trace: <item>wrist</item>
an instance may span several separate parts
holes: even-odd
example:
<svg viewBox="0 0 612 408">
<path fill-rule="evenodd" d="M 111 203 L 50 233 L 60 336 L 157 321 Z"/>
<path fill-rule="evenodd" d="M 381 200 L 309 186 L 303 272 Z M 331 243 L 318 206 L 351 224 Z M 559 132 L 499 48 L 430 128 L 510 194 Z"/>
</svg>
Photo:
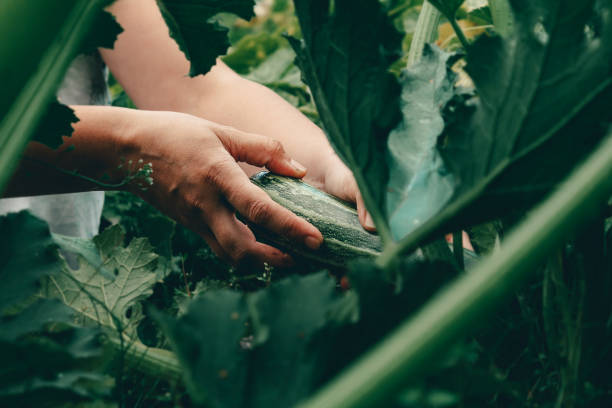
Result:
<svg viewBox="0 0 612 408">
<path fill-rule="evenodd" d="M 66 139 L 65 146 L 74 145 L 72 149 L 64 149 L 58 155 L 58 163 L 64 168 L 76 169 L 78 173 L 91 179 L 94 188 L 111 190 L 126 189 L 130 183 L 128 179 L 136 166 L 139 147 L 138 135 L 142 133 L 143 116 L 140 111 L 132 109 L 102 106 L 75 107 L 75 111 L 80 120 L 75 126 L 75 131 L 71 138 Z"/>
</svg>

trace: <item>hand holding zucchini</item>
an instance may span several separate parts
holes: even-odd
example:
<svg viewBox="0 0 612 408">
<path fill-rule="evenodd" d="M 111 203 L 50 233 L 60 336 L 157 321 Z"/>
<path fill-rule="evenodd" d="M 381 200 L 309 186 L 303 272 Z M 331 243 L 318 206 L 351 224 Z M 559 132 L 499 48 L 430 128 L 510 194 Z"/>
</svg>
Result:
<svg viewBox="0 0 612 408">
<path fill-rule="evenodd" d="M 382 248 L 382 242 L 378 236 L 364 230 L 359 221 L 356 210 L 348 204 L 297 179 L 277 175 L 267 172 L 260 172 L 251 178 L 252 182 L 261 188 L 276 202 L 308 221 L 320 230 L 324 238 L 323 244 L 318 250 L 314 251 L 299 247 L 282 236 L 273 235 L 259 227 L 250 225 L 259 239 L 266 241 L 294 255 L 301 256 L 326 265 L 343 266 L 350 260 L 360 257 L 373 257 L 378 255 Z"/>
</svg>

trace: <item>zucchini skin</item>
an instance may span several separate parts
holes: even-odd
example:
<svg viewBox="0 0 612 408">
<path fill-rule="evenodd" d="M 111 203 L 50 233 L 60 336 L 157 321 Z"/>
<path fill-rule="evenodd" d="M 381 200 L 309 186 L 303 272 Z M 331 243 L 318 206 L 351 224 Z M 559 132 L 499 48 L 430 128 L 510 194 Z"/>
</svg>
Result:
<svg viewBox="0 0 612 408">
<path fill-rule="evenodd" d="M 319 249 L 314 251 L 291 242 L 284 237 L 274 235 L 260 227 L 249 224 L 259 240 L 270 243 L 277 247 L 290 253 L 324 265 L 345 267 L 350 260 L 363 257 L 370 258 L 378 256 L 383 247 L 379 236 L 365 231 L 360 223 L 355 208 L 337 198 L 315 188 L 300 180 L 265 172 L 261 172 L 251 177 L 251 181 L 262 189 L 276 202 L 309 222 L 319 229 L 325 239 Z"/>
</svg>

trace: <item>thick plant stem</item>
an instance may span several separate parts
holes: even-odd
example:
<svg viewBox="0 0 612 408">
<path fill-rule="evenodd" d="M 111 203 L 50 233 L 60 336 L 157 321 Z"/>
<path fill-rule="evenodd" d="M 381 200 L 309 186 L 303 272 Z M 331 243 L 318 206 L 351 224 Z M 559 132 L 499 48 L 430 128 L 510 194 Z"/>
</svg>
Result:
<svg viewBox="0 0 612 408">
<path fill-rule="evenodd" d="M 425 0 L 418 18 L 414 34 L 411 43 L 408 55 L 407 63 L 407 67 L 410 67 L 421 59 L 423 49 L 425 44 L 433 42 L 436 40 L 438 32 L 438 28 L 441 16 L 440 11 L 435 8 L 429 1 Z"/>
<path fill-rule="evenodd" d="M 109 333 L 105 338 L 105 343 L 112 354 L 124 359 L 126 366 L 152 378 L 161 378 L 165 380 L 177 382 L 181 380 L 182 371 L 176 355 L 168 350 L 150 347 L 148 347 L 138 341 L 133 341 L 124 336 L 122 342 L 117 333 Z"/>
<path fill-rule="evenodd" d="M 466 37 L 465 36 L 462 29 L 455 18 L 453 18 L 449 21 L 457 37 L 461 43 L 465 51 L 468 51 L 470 44 Z"/>
<path fill-rule="evenodd" d="M 52 6 L 66 9 L 67 16 L 57 31 L 49 30 L 38 27 L 34 30 L 33 41 L 46 36 L 53 36 L 53 40 L 43 54 L 37 69 L 29 79 L 13 102 L 5 117 L 0 120 L 0 192 L 4 189 L 17 164 L 26 145 L 37 126 L 71 62 L 79 50 L 82 42 L 95 18 L 103 5 L 104 1 L 77 0 L 68 2 L 64 1 Z M 22 16 L 28 13 L 39 13 L 38 7 L 40 2 L 28 1 L 14 2 L 8 5 L 16 16 Z M 15 65 L 20 63 L 19 56 L 14 59 L 12 53 L 2 53 L 2 61 Z M 0 23 L 4 23 L 10 28 L 14 21 L 4 21 L 0 18 Z"/>
<path fill-rule="evenodd" d="M 493 21 L 495 27 L 495 31 L 503 37 L 510 35 L 513 30 L 514 20 L 511 8 L 507 0 L 489 0 L 489 4 Z"/>
<path fill-rule="evenodd" d="M 436 295 L 414 316 L 402 324 L 390 335 L 311 398 L 302 404 L 300 408 L 312 408 L 316 407 L 337 408 L 381 406 L 382 401 L 392 396 L 407 381 L 412 378 L 430 361 L 441 354 L 448 345 L 467 333 L 469 329 L 493 311 L 495 306 L 514 291 L 517 287 L 551 251 L 555 249 L 575 228 L 598 212 L 599 207 L 607 201 L 612 191 L 612 136 L 608 136 L 591 157 L 570 176 L 552 196 L 538 206 L 516 230 L 510 234 L 500 250 L 487 258 L 470 273 L 463 275 Z"/>
</svg>

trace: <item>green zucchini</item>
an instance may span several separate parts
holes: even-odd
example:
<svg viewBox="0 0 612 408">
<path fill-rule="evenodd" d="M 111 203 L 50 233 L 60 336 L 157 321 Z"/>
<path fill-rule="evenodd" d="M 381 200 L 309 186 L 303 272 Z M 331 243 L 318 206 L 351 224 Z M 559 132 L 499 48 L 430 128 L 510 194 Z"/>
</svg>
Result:
<svg viewBox="0 0 612 408">
<path fill-rule="evenodd" d="M 345 266 L 349 260 L 362 257 L 374 257 L 380 254 L 382 243 L 379 236 L 365 231 L 359 221 L 357 213 L 353 206 L 313 187 L 302 181 L 297 179 L 277 175 L 267 172 L 261 172 L 251 178 L 252 182 L 261 188 L 276 202 L 308 221 L 320 230 L 324 238 L 323 244 L 316 252 L 304 247 L 300 247 L 281 236 L 273 235 L 261 228 L 251 225 L 258 239 L 270 243 L 279 248 L 299 257 L 303 257 L 324 265 L 337 266 Z"/>
</svg>

